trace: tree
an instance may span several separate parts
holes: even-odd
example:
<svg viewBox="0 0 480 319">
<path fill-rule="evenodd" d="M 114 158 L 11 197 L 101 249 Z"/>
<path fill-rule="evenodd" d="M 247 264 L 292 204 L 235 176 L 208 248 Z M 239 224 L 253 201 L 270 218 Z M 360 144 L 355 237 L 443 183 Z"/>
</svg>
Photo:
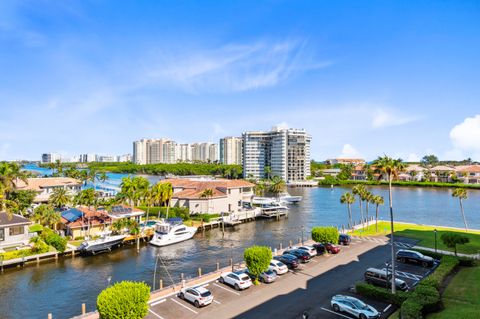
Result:
<svg viewBox="0 0 480 319">
<path fill-rule="evenodd" d="M 61 218 L 60 212 L 56 212 L 52 206 L 47 204 L 43 204 L 34 209 L 34 214 L 33 219 L 38 223 L 44 226 L 51 227 L 49 228 L 56 229 L 56 225 L 60 222 Z"/>
<path fill-rule="evenodd" d="M 105 289 L 99 295 L 97 299 L 97 309 L 102 319 L 139 319 L 145 317 L 148 311 L 148 305 L 147 303 L 150 297 L 150 290 L 149 286 L 142 282 L 123 281 Z"/>
<path fill-rule="evenodd" d="M 373 197 L 373 202 L 376 206 L 376 214 L 375 219 L 376 217 L 376 232 L 378 232 L 378 221 L 379 209 L 379 205 L 383 205 L 384 203 L 384 198 L 382 196 L 378 195 L 374 196 Z"/>
<path fill-rule="evenodd" d="M 37 194 L 34 190 L 13 190 L 9 195 L 11 201 L 15 202 L 18 207 L 18 211 L 22 213 L 24 213 L 32 204 Z"/>
<path fill-rule="evenodd" d="M 335 227 L 322 227 L 318 226 L 311 229 L 312 237 L 312 238 L 315 242 L 324 243 L 322 244 L 329 243 L 337 243 L 339 238 L 339 233 L 337 228 Z"/>
<path fill-rule="evenodd" d="M 264 171 L 266 179 L 269 180 L 271 179 L 271 176 L 272 170 L 270 166 L 265 166 Z"/>
<path fill-rule="evenodd" d="M 374 195 L 370 192 L 366 190 L 362 195 L 362 199 L 365 201 L 366 213 L 366 221 L 367 229 L 369 226 L 369 203 L 373 203 L 373 197 Z"/>
<path fill-rule="evenodd" d="M 432 167 L 438 164 L 439 162 L 438 157 L 432 154 L 428 155 L 425 155 L 421 160 L 421 164 L 426 167 Z"/>
<path fill-rule="evenodd" d="M 432 177 L 432 172 L 430 170 L 426 169 L 427 170 L 423 170 L 423 177 L 424 181 L 430 182 Z"/>
<path fill-rule="evenodd" d="M 352 192 L 353 194 L 358 196 L 359 202 L 360 211 L 361 217 L 361 222 L 363 225 L 364 220 L 363 215 L 362 201 L 363 203 L 362 194 L 364 194 L 366 192 L 366 188 L 362 185 L 356 185 L 352 187 Z"/>
<path fill-rule="evenodd" d="M 108 175 L 104 172 L 100 173 L 97 177 L 98 180 L 103 183 L 109 179 Z"/>
<path fill-rule="evenodd" d="M 456 257 L 457 255 L 457 245 L 461 245 L 464 244 L 469 243 L 469 238 L 465 236 L 459 235 L 461 234 L 448 232 L 441 235 L 441 239 L 444 244 L 448 247 L 454 249 L 455 255 Z"/>
<path fill-rule="evenodd" d="M 64 188 L 55 188 L 50 196 L 49 203 L 54 206 L 52 207 L 58 208 L 62 208 L 66 206 L 71 202 L 71 198 L 68 194 L 67 190 Z"/>
<path fill-rule="evenodd" d="M 399 173 L 404 170 L 406 166 L 401 159 L 394 159 L 385 155 L 382 157 L 378 157 L 373 163 L 376 169 L 380 174 L 380 178 L 385 174 L 387 178 L 389 183 L 389 200 L 390 212 L 391 234 L 391 263 L 392 269 L 395 269 L 395 256 L 394 233 L 394 217 L 393 213 L 392 192 L 392 182 L 394 178 L 397 178 Z M 391 285 L 392 293 L 396 294 L 395 276 L 395 272 L 392 272 L 392 283 Z"/>
<path fill-rule="evenodd" d="M 0 162 L 0 190 L 2 194 L 3 199 L 10 200 L 9 196 L 11 192 L 15 189 L 18 182 L 18 180 L 22 180 L 26 184 L 28 184 L 28 178 L 27 180 L 28 174 L 24 171 L 22 171 L 20 166 L 16 163 Z"/>
<path fill-rule="evenodd" d="M 165 183 L 163 183 L 163 190 L 162 199 L 165 204 L 166 207 L 167 205 L 166 215 L 167 220 L 168 218 L 169 210 L 172 197 L 173 197 L 173 188 L 171 183 L 169 182 Z"/>
<path fill-rule="evenodd" d="M 351 179 L 354 166 L 350 164 L 341 164 L 340 167 L 340 172 L 337 176 L 338 179 L 341 180 L 347 180 Z"/>
<path fill-rule="evenodd" d="M 284 192 L 286 188 L 286 184 L 284 180 L 277 176 L 274 176 L 271 180 L 270 186 L 269 187 L 269 191 L 275 195 L 277 197 L 282 193 Z"/>
<path fill-rule="evenodd" d="M 210 198 L 213 197 L 214 193 L 213 189 L 209 188 L 203 190 L 201 194 L 200 193 L 200 198 L 207 198 L 207 212 L 209 215 L 210 211 Z"/>
<path fill-rule="evenodd" d="M 466 218 L 464 212 L 463 204 L 463 200 L 468 198 L 468 195 L 466 189 L 462 188 L 457 188 L 453 191 L 452 196 L 453 197 L 455 197 L 459 199 L 459 201 L 461 212 L 463 219 L 465 227 L 465 229 L 468 233 L 468 228 Z"/>
<path fill-rule="evenodd" d="M 347 204 L 348 210 L 349 221 L 348 228 L 354 227 L 353 226 L 352 219 L 351 206 L 355 201 L 355 196 L 352 194 L 348 192 L 346 192 L 341 196 L 340 201 L 343 204 Z"/>
<path fill-rule="evenodd" d="M 259 182 L 255 183 L 254 190 L 255 195 L 258 196 L 264 196 L 265 194 L 266 188 L 266 184 L 262 181 L 257 181 Z"/>
<path fill-rule="evenodd" d="M 253 246 L 248 248 L 244 252 L 244 259 L 248 268 L 249 272 L 255 276 L 254 284 L 258 284 L 258 277 L 261 273 L 266 271 L 269 267 L 272 257 L 272 253 L 270 248 L 265 246 Z"/>
<path fill-rule="evenodd" d="M 90 208 L 89 209 L 95 204 L 96 198 L 95 192 L 93 188 L 88 188 L 90 189 L 85 189 L 79 192 L 74 198 L 73 202 L 77 205 L 82 205 L 87 206 Z M 83 224 L 84 218 L 83 209 L 82 211 L 82 231 L 84 226 Z M 89 227 L 89 222 L 88 225 Z"/>
</svg>

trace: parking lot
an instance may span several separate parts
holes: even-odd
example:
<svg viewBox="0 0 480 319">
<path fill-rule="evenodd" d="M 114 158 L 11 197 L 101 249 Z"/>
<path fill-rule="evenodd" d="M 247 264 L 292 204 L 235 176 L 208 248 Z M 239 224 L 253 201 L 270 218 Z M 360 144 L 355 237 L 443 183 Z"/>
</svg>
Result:
<svg viewBox="0 0 480 319">
<path fill-rule="evenodd" d="M 344 294 L 357 297 L 383 313 L 382 318 L 387 318 L 389 314 L 395 310 L 391 305 L 375 300 L 368 300 L 364 297 L 356 296 L 352 289 L 356 282 L 363 280 L 363 272 L 370 267 L 381 269 L 386 267 L 385 262 L 389 256 L 390 248 L 387 244 L 387 238 L 353 238 L 351 246 L 342 246 L 342 251 L 337 255 L 318 256 L 314 258 L 308 264 L 301 264 L 299 269 L 278 277 L 274 283 L 253 286 L 243 291 L 237 291 L 232 287 L 219 283 L 218 279 L 202 284 L 214 295 L 214 301 L 206 307 L 198 308 L 174 294 L 151 303 L 147 317 L 152 319 L 193 318 L 259 318 L 259 313 L 263 316 L 285 318 L 302 318 L 303 313 L 308 313 L 309 318 L 352 318 L 352 316 L 342 313 L 336 313 L 331 309 L 330 302 L 331 297 L 336 294 Z M 425 276 L 433 270 L 416 266 L 397 263 L 396 272 L 398 278 L 406 281 L 410 287 L 414 286 Z M 405 242 L 405 248 L 412 243 Z"/>
</svg>

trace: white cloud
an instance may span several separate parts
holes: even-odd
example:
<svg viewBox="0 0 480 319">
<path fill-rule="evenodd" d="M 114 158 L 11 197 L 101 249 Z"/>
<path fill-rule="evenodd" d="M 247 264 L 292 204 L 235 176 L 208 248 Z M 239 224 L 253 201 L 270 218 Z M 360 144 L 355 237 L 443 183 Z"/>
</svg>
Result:
<svg viewBox="0 0 480 319">
<path fill-rule="evenodd" d="M 468 117 L 461 123 L 453 127 L 453 128 L 450 132 L 450 138 L 455 148 L 463 151 L 472 152 L 480 152 L 480 114 L 473 117 Z"/>
<path fill-rule="evenodd" d="M 373 111 L 372 124 L 372 128 L 382 128 L 386 127 L 403 125 L 418 120 L 419 118 L 414 116 L 403 114 L 399 112 L 392 109 L 386 108 L 379 108 Z"/>
<path fill-rule="evenodd" d="M 344 144 L 342 149 L 342 153 L 337 157 L 341 158 L 361 158 L 362 156 L 359 151 L 349 144 Z"/>
<path fill-rule="evenodd" d="M 406 159 L 407 162 L 418 162 L 420 161 L 420 157 L 416 154 L 415 153 L 412 153 L 408 154 L 408 155 Z"/>
</svg>

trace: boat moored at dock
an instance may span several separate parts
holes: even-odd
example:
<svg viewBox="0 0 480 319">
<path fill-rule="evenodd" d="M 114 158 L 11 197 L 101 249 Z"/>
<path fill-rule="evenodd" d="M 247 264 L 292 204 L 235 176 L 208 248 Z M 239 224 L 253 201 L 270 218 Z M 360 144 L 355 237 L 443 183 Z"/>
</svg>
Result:
<svg viewBox="0 0 480 319">
<path fill-rule="evenodd" d="M 149 243 L 156 246 L 165 246 L 173 244 L 187 240 L 192 238 L 197 231 L 197 227 L 190 227 L 183 224 L 183 220 L 180 218 L 170 218 L 170 219 L 159 221 L 155 226 L 155 231 L 152 239 Z"/>
<path fill-rule="evenodd" d="M 114 235 L 112 236 L 110 232 L 106 232 L 100 236 L 100 238 L 92 240 L 86 240 L 80 245 L 78 249 L 81 253 L 86 254 L 95 254 L 99 252 L 105 251 L 109 251 L 114 248 L 120 246 L 123 242 L 126 236 L 127 235 Z"/>
</svg>

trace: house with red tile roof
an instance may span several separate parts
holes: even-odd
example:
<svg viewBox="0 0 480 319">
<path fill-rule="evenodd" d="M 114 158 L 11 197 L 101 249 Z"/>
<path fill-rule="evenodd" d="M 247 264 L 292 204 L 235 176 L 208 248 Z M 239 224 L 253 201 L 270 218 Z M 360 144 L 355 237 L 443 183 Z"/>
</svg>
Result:
<svg viewBox="0 0 480 319">
<path fill-rule="evenodd" d="M 49 201 L 50 196 L 55 188 L 62 188 L 66 189 L 69 195 L 75 195 L 81 190 L 82 182 L 76 179 L 67 177 L 47 177 L 43 178 L 28 178 L 26 184 L 23 180 L 18 180 L 15 184 L 16 190 L 32 190 L 38 193 L 34 200 L 35 203 L 45 203 Z"/>
<path fill-rule="evenodd" d="M 471 184 L 480 184 L 480 165 L 467 165 L 465 166 L 457 166 L 456 169 L 457 176 L 460 180 L 462 183 Z"/>
</svg>

